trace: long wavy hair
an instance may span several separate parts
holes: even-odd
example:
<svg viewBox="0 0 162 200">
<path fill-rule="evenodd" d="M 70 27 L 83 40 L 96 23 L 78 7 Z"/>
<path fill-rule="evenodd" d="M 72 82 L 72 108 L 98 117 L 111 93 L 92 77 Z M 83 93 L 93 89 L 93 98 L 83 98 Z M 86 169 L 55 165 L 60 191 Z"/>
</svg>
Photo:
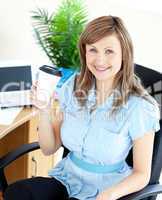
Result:
<svg viewBox="0 0 162 200">
<path fill-rule="evenodd" d="M 117 98 L 114 98 L 112 109 L 112 114 L 120 108 L 120 106 L 125 104 L 131 94 L 138 96 L 141 96 L 152 103 L 152 98 L 144 88 L 140 79 L 134 72 L 133 49 L 132 41 L 130 36 L 124 25 L 122 20 L 118 17 L 114 16 L 103 16 L 98 18 L 97 18 L 92 21 L 88 23 L 81 35 L 79 41 L 78 45 L 80 57 L 81 65 L 81 69 L 80 73 L 76 79 L 74 91 L 78 101 L 81 106 L 86 106 L 87 97 L 89 92 L 95 82 L 95 77 L 88 68 L 86 62 L 86 44 L 92 44 L 107 36 L 114 34 L 116 35 L 120 42 L 122 50 L 122 63 L 120 71 L 116 75 L 113 83 L 114 87 L 112 88 L 118 88 L 119 93 L 114 93 L 118 95 Z"/>
</svg>

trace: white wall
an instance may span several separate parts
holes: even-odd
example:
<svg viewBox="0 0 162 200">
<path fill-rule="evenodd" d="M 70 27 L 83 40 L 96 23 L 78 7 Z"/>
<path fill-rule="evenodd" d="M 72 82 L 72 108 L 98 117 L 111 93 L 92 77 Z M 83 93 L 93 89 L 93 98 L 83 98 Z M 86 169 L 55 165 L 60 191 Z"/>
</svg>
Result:
<svg viewBox="0 0 162 200">
<path fill-rule="evenodd" d="M 119 1 L 121 0 L 85 0 L 85 4 L 87 5 L 89 14 L 89 20 L 102 15 L 108 15 L 108 14 L 120 16 L 124 21 L 132 37 L 134 43 L 135 55 L 135 62 L 151 67 L 160 71 L 162 71 L 162 61 L 161 57 L 162 47 L 162 16 L 161 9 L 160 0 L 139 0 L 133 1 L 125 0 Z M 26 60 L 37 65 L 50 63 L 47 57 L 37 44 L 33 36 L 31 24 L 30 14 L 30 10 L 34 9 L 37 6 L 42 7 L 47 9 L 51 12 L 55 10 L 60 2 L 59 0 L 13 0 L 15 1 L 6 0 L 4 1 L 0 0 L 0 20 L 0 62 L 8 60 Z"/>
<path fill-rule="evenodd" d="M 9 1 L 11 0 L 7 0 L 2 3 L 1 2 L 0 11 L 0 20 L 1 24 L 0 29 L 0 39 L 1 43 L 0 48 L 0 61 L 17 60 L 23 60 L 31 62 L 39 62 L 46 60 L 46 56 L 45 58 L 43 51 L 42 53 L 36 44 L 33 36 L 30 18 L 30 14 L 29 12 L 32 8 L 32 1 L 19 0 Z"/>
</svg>

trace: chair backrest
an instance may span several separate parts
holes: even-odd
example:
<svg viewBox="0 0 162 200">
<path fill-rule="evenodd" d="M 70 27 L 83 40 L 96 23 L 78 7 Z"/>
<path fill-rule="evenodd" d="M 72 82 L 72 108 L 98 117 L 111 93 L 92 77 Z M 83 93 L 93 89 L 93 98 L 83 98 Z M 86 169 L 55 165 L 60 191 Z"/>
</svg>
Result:
<svg viewBox="0 0 162 200">
<path fill-rule="evenodd" d="M 141 65 L 137 64 L 133 65 L 135 66 L 135 74 L 139 76 L 142 81 L 143 84 L 145 88 L 146 88 L 150 87 L 151 91 L 150 94 L 155 97 L 156 95 L 161 94 L 162 96 L 162 75 L 161 73 L 149 68 L 147 68 Z M 159 83 L 157 82 L 161 82 L 161 87 L 157 89 L 156 88 L 156 83 Z"/>
</svg>

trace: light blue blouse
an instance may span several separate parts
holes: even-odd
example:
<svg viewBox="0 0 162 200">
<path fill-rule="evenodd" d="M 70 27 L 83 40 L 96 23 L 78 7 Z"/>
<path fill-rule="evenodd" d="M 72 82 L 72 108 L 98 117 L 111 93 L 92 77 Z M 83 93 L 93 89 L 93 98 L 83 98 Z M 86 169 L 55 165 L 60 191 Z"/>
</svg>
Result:
<svg viewBox="0 0 162 200">
<path fill-rule="evenodd" d="M 111 94 L 107 99 L 105 103 L 97 107 L 90 115 L 90 109 L 95 101 L 95 93 L 93 89 L 90 92 L 86 109 L 80 109 L 79 105 L 73 94 L 73 90 L 75 74 L 70 77 L 58 91 L 57 90 L 61 107 L 64 113 L 64 120 L 61 129 L 61 137 L 63 145 L 65 146 L 77 156 L 87 162 L 95 164 L 106 165 L 113 164 L 125 160 L 133 144 L 133 140 L 143 136 L 147 132 L 152 130 L 156 132 L 160 129 L 159 122 L 160 114 L 158 106 L 153 105 L 147 101 L 140 97 L 130 96 L 126 104 L 122 106 L 120 110 L 116 116 L 112 118 L 110 115 L 110 111 L 113 103 L 114 93 Z M 125 162 L 123 168 L 115 172 L 109 173 L 94 173 L 83 170 L 74 164 L 71 160 L 68 153 L 67 157 L 60 161 L 54 168 L 49 171 L 49 176 L 54 177 L 60 181 L 66 186 L 69 196 L 82 200 L 95 200 L 97 195 L 103 190 L 116 184 L 132 173 L 132 167 Z"/>
</svg>

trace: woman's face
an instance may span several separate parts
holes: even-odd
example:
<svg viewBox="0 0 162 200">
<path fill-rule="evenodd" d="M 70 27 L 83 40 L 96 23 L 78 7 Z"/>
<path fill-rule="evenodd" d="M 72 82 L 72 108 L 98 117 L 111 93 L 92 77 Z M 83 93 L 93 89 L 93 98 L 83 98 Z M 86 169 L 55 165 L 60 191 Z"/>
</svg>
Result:
<svg viewBox="0 0 162 200">
<path fill-rule="evenodd" d="M 114 33 L 113 35 L 107 36 L 96 42 L 92 44 L 87 44 L 86 47 L 86 63 L 88 68 L 92 73 L 95 77 L 97 81 L 109 82 L 114 80 L 115 76 L 121 68 L 122 60 L 122 51 L 119 39 L 117 37 Z"/>
</svg>

